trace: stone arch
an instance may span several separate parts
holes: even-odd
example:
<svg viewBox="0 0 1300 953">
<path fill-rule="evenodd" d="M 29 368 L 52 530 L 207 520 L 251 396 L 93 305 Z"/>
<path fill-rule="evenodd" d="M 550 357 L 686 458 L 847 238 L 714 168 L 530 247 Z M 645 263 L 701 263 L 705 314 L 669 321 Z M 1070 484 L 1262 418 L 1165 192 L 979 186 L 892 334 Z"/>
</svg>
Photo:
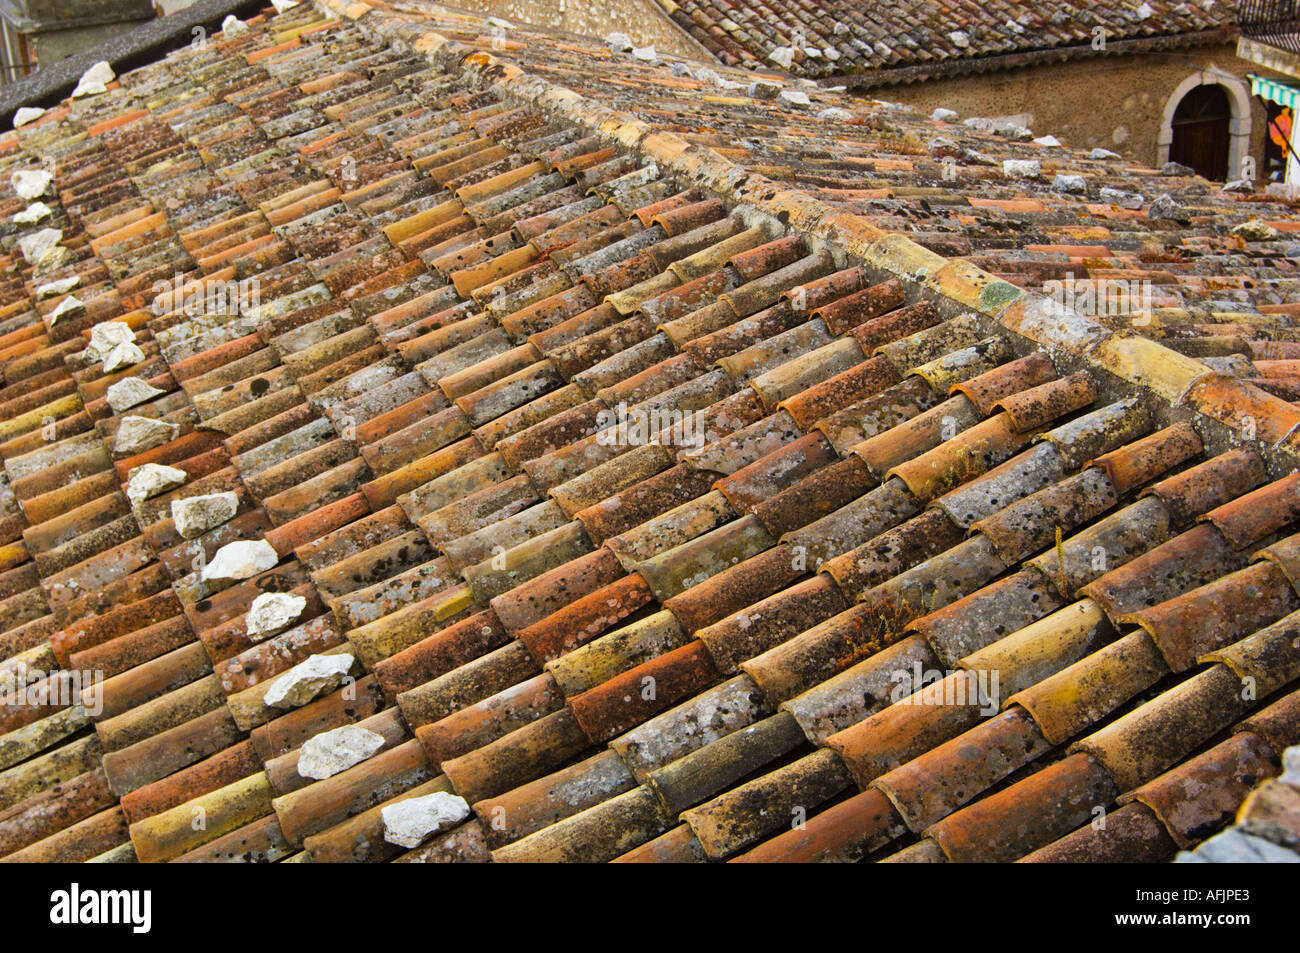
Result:
<svg viewBox="0 0 1300 953">
<path fill-rule="evenodd" d="M 1169 159 L 1174 136 L 1173 121 L 1179 105 L 1189 92 L 1198 86 L 1215 85 L 1222 87 L 1227 96 L 1231 113 L 1229 130 L 1228 179 L 1239 178 L 1243 159 L 1249 154 L 1252 122 L 1251 113 L 1251 97 L 1249 88 L 1243 80 L 1213 66 L 1186 77 L 1174 90 L 1168 98 L 1164 108 L 1157 145 L 1157 166 L 1163 166 Z"/>
</svg>

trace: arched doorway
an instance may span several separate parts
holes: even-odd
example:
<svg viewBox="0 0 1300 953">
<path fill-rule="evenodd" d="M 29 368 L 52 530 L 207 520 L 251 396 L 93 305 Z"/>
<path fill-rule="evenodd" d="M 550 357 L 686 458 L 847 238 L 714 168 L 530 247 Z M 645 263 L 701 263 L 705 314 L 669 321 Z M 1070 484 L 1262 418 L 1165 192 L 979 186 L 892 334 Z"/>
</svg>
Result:
<svg viewBox="0 0 1300 953">
<path fill-rule="evenodd" d="M 1170 147 L 1170 159 L 1194 169 L 1205 178 L 1218 181 L 1226 181 L 1229 164 L 1231 110 L 1227 93 L 1221 85 L 1198 85 L 1187 93 L 1178 104 L 1171 122 L 1172 136 Z"/>
<path fill-rule="evenodd" d="M 1212 66 L 1186 77 L 1173 91 L 1166 102 L 1157 147 L 1157 166 L 1173 160 L 1189 166 L 1208 178 L 1220 181 L 1235 179 L 1247 174 L 1245 161 L 1250 153 L 1251 121 L 1251 98 L 1247 85 L 1232 74 Z"/>
</svg>

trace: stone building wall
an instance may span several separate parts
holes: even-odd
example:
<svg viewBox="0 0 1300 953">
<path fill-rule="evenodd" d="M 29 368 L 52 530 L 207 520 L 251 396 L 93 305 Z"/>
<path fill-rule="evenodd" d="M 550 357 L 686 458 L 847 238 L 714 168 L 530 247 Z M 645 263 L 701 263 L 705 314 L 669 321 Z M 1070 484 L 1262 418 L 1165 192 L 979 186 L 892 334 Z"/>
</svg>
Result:
<svg viewBox="0 0 1300 953">
<path fill-rule="evenodd" d="M 1259 68 L 1235 55 L 1235 47 L 1226 45 L 1171 53 L 1132 54 L 1122 57 L 1080 60 L 903 86 L 881 87 L 864 92 L 871 97 L 911 104 L 929 113 L 938 106 L 954 109 L 962 117 L 1020 115 L 1037 136 L 1050 134 L 1074 148 L 1103 147 L 1152 166 L 1162 162 L 1161 133 L 1173 95 L 1193 77 L 1203 82 L 1221 78 L 1225 84 L 1244 87 L 1248 101 L 1249 73 Z M 1249 143 L 1244 152 L 1255 157 L 1262 171 L 1266 120 L 1264 107 L 1256 100 L 1249 102 Z"/>
</svg>

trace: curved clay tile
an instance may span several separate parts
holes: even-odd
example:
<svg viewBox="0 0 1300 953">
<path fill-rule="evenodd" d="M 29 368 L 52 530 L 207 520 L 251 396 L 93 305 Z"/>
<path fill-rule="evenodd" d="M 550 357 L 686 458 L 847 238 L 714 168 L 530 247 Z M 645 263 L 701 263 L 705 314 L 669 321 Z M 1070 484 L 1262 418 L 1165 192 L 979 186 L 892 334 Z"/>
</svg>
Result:
<svg viewBox="0 0 1300 953">
<path fill-rule="evenodd" d="M 1247 713 L 1254 703 L 1243 699 L 1240 679 L 1226 666 L 1216 665 L 1184 681 L 1090 735 L 1074 746 L 1104 765 L 1121 791 L 1128 791 L 1153 779 L 1196 749 L 1220 730 Z"/>
<path fill-rule="evenodd" d="M 666 337 L 654 332 L 653 322 L 640 312 L 613 324 L 604 321 L 612 308 L 602 305 L 557 326 L 551 330 L 534 336 L 539 346 L 547 347 L 546 356 L 566 378 L 572 380 L 586 395 L 593 395 L 601 388 L 653 366 L 656 361 L 672 355 L 672 349 Z M 568 340 L 568 329 L 572 326 L 575 333 L 599 322 L 603 322 L 581 336 Z M 557 339 L 553 343 L 551 336 L 553 331 Z M 632 353 L 622 354 L 625 349 Z"/>
<path fill-rule="evenodd" d="M 737 612 L 695 634 L 704 643 L 723 675 L 738 672 L 740 664 L 847 608 L 847 601 L 836 585 L 825 575 L 817 575 Z"/>
<path fill-rule="evenodd" d="M 883 431 L 870 436 L 851 447 L 853 453 L 863 459 L 873 474 L 882 479 L 892 468 L 910 461 L 978 423 L 980 419 L 976 410 L 964 396 L 959 395 L 936 404 Z"/>
<path fill-rule="evenodd" d="M 1209 750 L 1163 774 L 1120 798 L 1121 803 L 1135 802 L 1146 807 L 1155 814 L 1178 846 L 1185 849 L 1191 848 L 1209 832 L 1216 830 L 1232 820 L 1248 794 L 1260 781 L 1276 775 L 1273 752 L 1258 735 L 1244 730 L 1235 734 Z"/>
<path fill-rule="evenodd" d="M 597 465 L 550 490 L 551 497 L 564 511 L 567 517 L 572 518 L 579 512 L 672 466 L 672 454 L 665 448 L 657 444 L 642 444 L 625 453 Z"/>
<path fill-rule="evenodd" d="M 1001 337 L 988 337 L 970 346 L 956 349 L 931 361 L 913 367 L 910 372 L 925 379 L 937 393 L 950 393 L 962 382 L 987 372 L 1011 357 L 1012 353 L 1005 339 Z"/>
<path fill-rule="evenodd" d="M 672 614 L 665 609 L 638 617 L 568 653 L 546 663 L 546 668 L 557 680 L 567 696 L 581 694 L 626 671 L 687 643 L 687 635 Z"/>
<path fill-rule="evenodd" d="M 772 710 L 756 684 L 747 675 L 737 675 L 658 715 L 610 741 L 610 746 L 631 770 L 639 782 L 645 783 L 651 773 L 752 724 L 770 714 Z"/>
<path fill-rule="evenodd" d="M 909 622 L 908 628 L 922 634 L 944 664 L 952 665 L 1004 636 L 1020 630 L 1060 608 L 1064 601 L 1046 577 L 1031 570 L 1023 571 L 994 582 L 934 612 Z"/>
<path fill-rule="evenodd" d="M 957 526 L 968 528 L 974 523 L 993 514 L 1004 507 L 1060 480 L 1066 473 L 1065 460 L 1052 444 L 1044 442 L 1033 445 L 983 475 L 977 477 L 932 501 L 932 506 L 939 508 Z"/>
<path fill-rule="evenodd" d="M 1005 397 L 1028 390 L 1053 380 L 1056 376 L 1056 371 L 1049 356 L 1042 352 L 1035 352 L 985 371 L 965 381 L 953 384 L 950 390 L 959 392 L 968 397 L 982 415 L 986 416 L 993 413 L 995 405 Z"/>
<path fill-rule="evenodd" d="M 1007 413 L 1017 431 L 1023 432 L 1038 429 L 1069 412 L 1087 406 L 1097 399 L 1096 385 L 1086 374 L 1076 373 L 1068 377 L 1055 379 L 1028 389 L 1008 395 L 995 402 L 994 407 Z"/>
<path fill-rule="evenodd" d="M 842 410 L 833 412 L 815 423 L 816 428 L 824 433 L 841 456 L 858 443 L 886 431 L 932 407 L 940 400 L 922 379 L 909 376 L 900 382 L 887 387 L 878 394 L 865 398 Z"/>
<path fill-rule="evenodd" d="M 770 547 L 775 542 L 755 517 L 750 513 L 636 563 L 636 571 L 645 577 L 658 598 L 662 601 Z"/>
<path fill-rule="evenodd" d="M 1020 561 L 1052 544 L 1054 534 L 1080 526 L 1114 506 L 1117 496 L 1101 468 L 1091 468 L 1035 493 L 972 525 L 970 529 L 989 538 L 1000 556 L 1009 564 Z"/>
<path fill-rule="evenodd" d="M 778 544 L 726 569 L 664 601 L 664 607 L 670 611 L 689 633 L 706 627 L 728 615 L 780 590 L 805 574 L 790 546 Z"/>
<path fill-rule="evenodd" d="M 255 773 L 261 761 L 251 742 L 244 740 L 182 770 L 132 791 L 121 798 L 121 807 L 128 823 L 134 823 L 184 803 L 194 796 L 209 793 Z M 70 804 L 77 804 L 77 795 L 81 788 L 79 783 L 70 792 Z"/>
<path fill-rule="evenodd" d="M 1292 738 L 1296 737 L 1296 727 L 1300 722 L 1300 692 L 1292 691 L 1270 705 L 1249 715 L 1237 726 L 1237 730 L 1254 732 L 1266 741 L 1275 753 L 1289 746 Z"/>
<path fill-rule="evenodd" d="M 574 601 L 519 631 L 518 638 L 540 662 L 545 663 L 556 659 L 601 635 L 653 601 L 653 594 L 640 576 L 631 574 L 578 597 Z"/>
<path fill-rule="evenodd" d="M 430 634 L 411 645 L 391 655 L 374 665 L 372 670 L 386 692 L 394 696 L 432 680 L 506 644 L 510 638 L 491 609 L 470 616 Z"/>
<path fill-rule="evenodd" d="M 564 698 L 553 678 L 548 673 L 542 673 L 459 710 L 445 718 L 419 726 L 415 731 L 416 737 L 433 765 L 468 753 L 564 706 Z"/>
<path fill-rule="evenodd" d="M 417 524 L 427 516 L 484 490 L 494 482 L 505 479 L 510 471 L 504 455 L 498 452 L 474 454 L 474 443 L 471 437 L 392 473 L 387 483 L 381 479 L 365 485 L 362 489 L 386 507 L 393 501 L 397 502 L 408 518 Z M 452 466 L 458 459 L 462 461 L 458 466 Z"/>
<path fill-rule="evenodd" d="M 662 553 L 723 525 L 738 515 L 718 490 L 706 492 L 636 526 L 631 530 L 608 539 L 604 543 L 629 571 L 641 562 Z"/>
<path fill-rule="evenodd" d="M 1104 768 L 1085 754 L 1079 752 L 949 816 L 929 829 L 926 835 L 939 845 L 949 860 L 960 862 L 1013 861 L 1093 820 L 1093 806 L 1111 804 L 1118 791 Z"/>
<path fill-rule="evenodd" d="M 476 577 L 483 581 L 486 591 L 501 589 L 500 593 L 491 598 L 491 607 L 509 631 L 517 632 L 577 598 L 613 581 L 622 575 L 618 561 L 608 549 L 592 547 L 576 520 L 500 554 L 506 566 L 500 569 L 492 565 L 493 560 L 478 564 L 484 574 Z M 511 582 L 490 582 L 487 573 L 516 576 Z M 521 561 L 516 569 L 515 557 Z M 479 598 L 481 604 L 489 599 Z"/>
<path fill-rule="evenodd" d="M 500 847 L 546 828 L 635 788 L 637 782 L 617 754 L 611 751 L 604 751 L 583 761 L 516 788 L 502 795 L 477 802 L 473 807 L 482 822 L 487 845 L 493 848 Z"/>
<path fill-rule="evenodd" d="M 981 794 L 1015 771 L 1049 751 L 1051 746 L 1039 733 L 1031 718 L 1021 709 L 1012 708 L 877 779 L 872 786 L 884 792 L 911 831 L 922 831 Z"/>
<path fill-rule="evenodd" d="M 948 439 L 942 438 L 953 429 L 951 421 L 940 416 L 939 444 L 891 467 L 884 477 L 901 479 L 917 499 L 927 502 L 955 487 L 1003 462 L 1032 439 L 1032 434 L 1017 430 L 1009 413 L 1001 413 L 960 430 Z M 940 405 L 926 413 L 933 414 L 945 405 Z M 956 397 L 949 400 L 967 402 L 965 397 Z"/>
<path fill-rule="evenodd" d="M 1122 565 L 1168 540 L 1172 532 L 1168 512 L 1155 497 L 1146 497 L 1136 503 L 1102 519 L 1026 563 L 1039 570 L 1063 595 L 1075 597 L 1082 587 L 1105 573 L 1110 566 Z"/>
<path fill-rule="evenodd" d="M 836 754 L 824 748 L 732 790 L 682 815 L 711 859 L 724 858 L 789 825 L 798 808 L 814 809 L 837 795 L 852 784 L 851 778 Z"/>
<path fill-rule="evenodd" d="M 507 412 L 500 417 L 475 429 L 473 433 L 486 449 L 495 450 L 498 443 L 529 428 L 553 415 L 585 403 L 586 397 L 576 385 L 566 384 L 532 399 L 529 403 Z"/>
<path fill-rule="evenodd" d="M 1029 711 L 1047 738 L 1055 744 L 1063 743 L 1156 682 L 1168 672 L 1168 666 L 1145 632 L 1136 629 L 1070 666 L 1009 697 L 1005 705 L 1019 705 Z"/>
<path fill-rule="evenodd" d="M 686 451 L 681 458 L 690 465 L 724 474 L 730 474 L 759 460 L 786 444 L 798 439 L 803 434 L 788 414 L 779 410 L 729 432 L 698 449 Z M 761 407 L 756 400 L 755 405 L 761 412 Z"/>
<path fill-rule="evenodd" d="M 385 824 L 382 815 L 383 809 L 404 800 L 439 793 L 450 793 L 452 784 L 444 777 L 436 777 L 427 781 L 415 783 L 404 778 L 393 787 L 403 790 L 400 794 L 383 800 L 324 831 L 302 839 L 303 849 L 324 862 L 337 863 L 376 863 L 392 859 L 400 852 L 400 848 L 384 839 Z M 390 792 L 384 791 L 377 798 Z"/>
<path fill-rule="evenodd" d="M 464 584 L 445 585 L 446 580 L 439 578 L 436 584 L 425 586 L 411 584 L 422 580 L 422 566 L 406 573 L 407 578 L 397 577 L 397 585 L 390 585 L 391 581 L 380 584 L 385 601 L 400 603 L 403 588 L 407 597 L 416 600 L 376 619 L 377 612 L 364 610 L 370 599 L 366 589 L 332 603 L 332 608 L 343 623 L 356 626 L 348 629 L 348 640 L 356 649 L 360 658 L 368 665 L 373 665 L 380 659 L 418 642 L 431 626 L 449 625 L 470 613 L 472 602 L 469 587 Z"/>
<path fill-rule="evenodd" d="M 1129 614 L 1165 601 L 1213 580 L 1223 573 L 1241 568 L 1247 561 L 1246 554 L 1234 551 L 1219 531 L 1209 524 L 1200 524 L 1101 576 L 1081 588 L 1079 594 L 1097 601 L 1113 621 L 1127 618 Z"/>
<path fill-rule="evenodd" d="M 321 653 L 344 642 L 344 637 L 331 615 L 320 615 L 239 653 L 217 665 L 211 665 L 205 654 L 202 660 L 184 657 L 185 649 L 179 649 L 137 668 L 136 678 L 160 679 L 165 686 L 173 679 L 180 678 L 175 684 L 187 683 L 208 670 L 214 671 L 221 680 L 221 687 L 228 695 L 269 680 L 312 655 Z M 111 680 L 106 680 L 103 687 L 105 712 L 110 708 Z M 151 674 L 149 669 L 161 663 L 173 671 L 157 671 Z M 192 670 L 188 674 L 176 671 L 177 664 L 183 664 Z M 135 691 L 145 687 L 137 685 Z"/>
<path fill-rule="evenodd" d="M 461 395 L 456 401 L 457 405 L 465 414 L 473 427 L 479 426 L 527 403 L 537 397 L 563 385 L 563 380 L 550 362 L 543 360 L 523 367 L 495 380 L 472 392 Z"/>
<path fill-rule="evenodd" d="M 678 814 L 724 790 L 737 780 L 798 748 L 804 739 L 798 727 L 788 714 L 778 713 L 696 749 L 669 764 L 650 772 L 646 779 L 646 786 L 653 791 L 670 814 Z"/>
<path fill-rule="evenodd" d="M 1198 455 L 1202 449 L 1201 440 L 1192 427 L 1184 422 L 1179 422 L 1119 449 L 1107 452 L 1085 464 L 1100 466 L 1106 470 L 1117 492 L 1122 495 L 1150 481 L 1181 463 Z"/>
<path fill-rule="evenodd" d="M 739 512 L 749 512 L 766 499 L 781 491 L 789 488 L 805 477 L 832 463 L 836 456 L 822 435 L 816 431 L 774 450 L 756 461 L 718 480 L 714 485 Z"/>
<path fill-rule="evenodd" d="M 825 671 L 839 672 L 863 658 L 876 652 L 897 640 L 898 633 L 887 631 L 873 603 L 860 603 L 808 628 L 793 637 L 742 663 L 740 668 L 753 678 L 770 700 L 783 701 L 792 698 L 818 683 Z"/>
<path fill-rule="evenodd" d="M 850 269 L 800 287 L 804 288 L 804 300 L 808 303 L 809 317 L 822 319 L 833 334 L 843 334 L 878 317 L 903 306 L 905 298 L 901 283 L 893 279 L 858 290 L 850 287 L 854 276 L 860 284 L 866 281 L 865 275 L 853 276 Z M 924 321 L 928 307 L 919 307 L 893 325 L 901 334 L 923 329 L 913 322 Z M 870 339 L 869 335 L 866 340 L 859 339 L 866 350 Z M 836 277 L 842 274 L 847 275 L 843 280 Z M 826 295 L 825 300 L 818 300 L 821 295 Z"/>
<path fill-rule="evenodd" d="M 787 399 L 845 373 L 865 362 L 865 357 L 855 341 L 842 340 L 831 342 L 759 375 L 748 383 L 758 392 L 766 407 L 774 408 Z"/>
<path fill-rule="evenodd" d="M 801 284 L 826 276 L 834 271 L 834 260 L 828 251 L 812 253 L 790 264 L 749 280 L 737 288 L 723 293 L 720 300 L 730 306 L 737 317 L 744 317 L 775 303 L 785 289 L 792 285 Z M 680 334 L 674 335 L 674 340 L 689 340 Z M 696 328 L 695 333 L 703 333 Z"/>
<path fill-rule="evenodd" d="M 702 366 L 709 366 L 746 350 L 755 341 L 761 341 L 778 336 L 798 325 L 804 319 L 785 300 L 779 302 L 750 316 L 684 343 L 681 349 Z"/>
<path fill-rule="evenodd" d="M 1219 506 L 1205 514 L 1202 518 L 1217 527 L 1236 549 L 1242 549 L 1258 542 L 1267 535 L 1280 529 L 1300 517 L 1300 473 L 1293 473 Z"/>
<path fill-rule="evenodd" d="M 978 324 L 972 315 L 964 315 L 931 325 L 902 338 L 896 336 L 896 328 L 890 327 L 887 343 L 882 341 L 873 345 L 870 339 L 864 340 L 863 327 L 856 328 L 852 333 L 865 352 L 872 354 L 883 354 L 902 372 L 910 372 L 915 368 L 941 357 L 955 350 L 976 345 L 982 337 Z M 915 306 L 919 313 L 926 314 L 925 309 Z"/>
<path fill-rule="evenodd" d="M 506 519 L 538 503 L 540 498 L 527 476 L 522 474 L 468 494 L 460 499 L 446 504 L 419 517 L 418 524 L 432 545 L 439 546 L 488 528 L 497 521 Z"/>
<path fill-rule="evenodd" d="M 622 379 L 599 387 L 595 392 L 596 397 L 604 401 L 608 406 L 615 407 L 620 403 L 638 405 L 664 392 L 690 382 L 703 373 L 704 369 L 690 354 L 678 354 L 663 360 L 644 370 Z"/>
<path fill-rule="evenodd" d="M 939 555 L 963 540 L 964 533 L 939 510 L 930 508 L 892 528 L 886 528 L 862 545 L 826 560 L 819 568 L 831 576 L 845 593 L 860 599 L 868 591 L 926 560 Z M 881 523 L 886 512 L 876 511 L 876 519 Z"/>
<path fill-rule="evenodd" d="M 1266 559 L 1277 565 L 1300 592 L 1300 534 L 1295 534 L 1264 548 L 1254 555 L 1253 560 Z"/>
<path fill-rule="evenodd" d="M 374 803 L 403 782 L 421 783 L 434 777 L 435 773 L 418 742 L 413 739 L 377 755 L 325 780 L 275 798 L 274 807 L 284 833 L 295 841 L 321 831 Z"/>
<path fill-rule="evenodd" d="M 831 343 L 831 337 L 820 321 L 814 320 L 799 324 L 767 340 L 761 340 L 732 355 L 720 359 L 716 364 L 741 383 L 749 383 L 767 372 L 809 352 L 813 352 Z"/>
<path fill-rule="evenodd" d="M 853 265 L 818 279 L 792 288 L 783 293 L 783 298 L 789 299 L 797 311 L 812 317 L 817 317 L 812 312 L 827 304 L 856 293 L 865 286 L 867 279 L 866 270 L 860 266 Z"/>
<path fill-rule="evenodd" d="M 898 373 L 885 357 L 879 355 L 862 361 L 851 354 L 856 360 L 845 369 L 813 381 L 780 401 L 778 406 L 790 414 L 802 429 L 807 431 L 824 418 L 843 408 L 854 405 L 883 391 L 899 382 Z"/>
<path fill-rule="evenodd" d="M 405 533 L 391 538 L 376 546 L 340 560 L 329 566 L 312 573 L 312 580 L 316 587 L 330 597 L 337 597 L 385 580 L 404 571 L 434 558 L 434 552 L 421 532 L 414 528 Z"/>
<path fill-rule="evenodd" d="M 699 201 L 701 196 L 698 190 L 689 189 L 650 203 L 634 210 L 632 214 L 641 221 L 643 225 L 649 225 L 652 219 L 662 212 L 670 211 Z"/>
<path fill-rule="evenodd" d="M 591 744 L 567 708 L 562 708 L 471 753 L 444 763 L 442 769 L 457 791 L 471 804 L 500 794 L 547 774 L 587 749 Z"/>
<path fill-rule="evenodd" d="M 75 823 L 63 830 L 10 855 L 12 862 L 49 863 L 74 863 L 88 861 L 129 840 L 130 833 L 120 806 L 113 806 Z"/>
<path fill-rule="evenodd" d="M 613 354 L 597 352 L 586 357 L 596 359 L 595 363 L 580 370 L 575 367 L 571 372 L 572 380 L 587 392 L 594 395 L 603 388 L 610 387 L 617 383 L 651 368 L 655 365 L 674 356 L 674 346 L 669 336 L 661 332 L 632 344 L 623 351 Z M 612 342 L 605 340 L 599 343 L 606 345 Z"/>
<path fill-rule="evenodd" d="M 1157 816 L 1144 805 L 1131 803 L 1106 814 L 1106 827 L 1100 830 L 1090 823 L 1020 858 L 1020 863 L 1157 863 L 1167 861 L 1177 851 L 1177 846 Z"/>
<path fill-rule="evenodd" d="M 912 635 L 853 665 L 834 676 L 781 703 L 781 710 L 791 712 L 810 742 L 818 745 L 827 737 L 856 723 L 894 702 L 900 684 L 913 678 L 914 672 L 934 669 L 939 664 L 924 638 Z"/>
<path fill-rule="evenodd" d="M 708 492 L 714 478 L 711 473 L 682 464 L 678 464 L 575 513 L 574 517 L 583 524 L 590 538 L 598 545 Z"/>
<path fill-rule="evenodd" d="M 651 224 L 660 226 L 667 236 L 674 237 L 685 234 L 724 217 L 727 210 L 719 199 L 706 199 L 691 204 L 661 211 L 650 219 Z"/>
<path fill-rule="evenodd" d="M 1050 442 L 1060 450 L 1070 468 L 1083 468 L 1090 457 L 1102 454 L 1136 440 L 1148 433 L 1152 426 L 1151 413 L 1138 398 L 1128 398 L 1101 407 L 1079 416 L 1044 433 L 1043 439 Z"/>
<path fill-rule="evenodd" d="M 681 280 L 681 290 L 703 278 L 712 277 L 714 282 L 734 287 L 745 281 L 744 273 L 762 274 L 755 263 L 762 260 L 788 265 L 798 258 L 798 247 L 793 243 L 780 239 L 770 242 L 770 235 L 760 226 L 752 226 L 668 265 L 668 270 Z M 738 255 L 737 263 L 728 274 L 723 267 Z M 669 315 L 647 312 L 658 321 Z M 767 244 L 776 244 L 776 250 L 769 249 Z"/>
<path fill-rule="evenodd" d="M 1234 643 L 1201 656 L 1197 662 L 1220 662 L 1228 666 L 1243 682 L 1254 687 L 1258 696 L 1266 696 L 1286 686 L 1296 674 L 1298 659 L 1296 645 L 1300 615 L 1293 613 Z"/>
<path fill-rule="evenodd" d="M 785 534 L 839 510 L 869 492 L 876 483 L 859 457 L 850 456 L 818 469 L 756 504 L 752 510 L 772 536 L 779 538 Z"/>
<path fill-rule="evenodd" d="M 869 541 L 918 513 L 922 507 L 900 480 L 891 479 L 824 517 L 799 529 L 787 533 L 783 539 L 803 554 L 809 568 L 819 568 L 827 561 Z"/>
<path fill-rule="evenodd" d="M 1207 375 L 1192 384 L 1184 398 L 1186 404 L 1216 419 L 1231 421 L 1234 426 L 1251 430 L 1260 440 L 1270 444 L 1286 441 L 1300 424 L 1300 409 L 1246 381 L 1213 375 Z"/>
<path fill-rule="evenodd" d="M 1190 668 L 1202 656 L 1277 620 L 1300 607 L 1300 599 L 1283 573 L 1271 563 L 1261 561 L 1155 606 L 1132 613 L 1128 619 L 1142 626 L 1162 653 L 1171 670 L 1178 672 Z"/>
<path fill-rule="evenodd" d="M 793 264 L 807 254 L 807 248 L 801 236 L 790 235 L 777 238 L 749 248 L 734 252 L 725 260 L 725 264 L 736 272 L 743 283 L 752 281 L 764 275 Z"/>
<path fill-rule="evenodd" d="M 707 650 L 697 639 L 684 645 L 648 660 L 583 693 L 569 696 L 567 704 L 585 733 L 595 742 L 606 741 L 676 703 L 690 697 L 718 680 L 719 675 Z"/>
<path fill-rule="evenodd" d="M 492 852 L 494 862 L 566 862 L 593 863 L 610 861 L 634 847 L 649 841 L 666 830 L 672 824 L 655 797 L 646 787 L 637 787 Z"/>
<path fill-rule="evenodd" d="M 583 286 L 567 289 L 529 304 L 502 317 L 502 326 L 512 334 L 524 336 L 549 358 L 556 351 L 586 336 L 608 328 L 628 316 L 616 309 L 612 302 L 592 302 L 593 295 Z M 641 337 L 649 336 L 649 326 L 647 321 Z"/>
<path fill-rule="evenodd" d="M 500 441 L 496 449 L 511 467 L 519 468 L 529 461 L 535 460 L 568 445 L 577 439 L 593 435 L 597 429 L 598 414 L 605 409 L 603 401 L 589 400 L 560 412 Z"/>
<path fill-rule="evenodd" d="M 541 673 L 541 668 L 521 642 L 513 641 L 475 657 L 471 661 L 417 686 L 396 695 L 395 699 L 408 725 L 414 729 L 440 720 L 462 708 L 473 704 Z"/>
<path fill-rule="evenodd" d="M 1116 634 L 1097 605 L 1089 600 L 1081 600 L 1042 617 L 959 660 L 958 666 L 968 672 L 997 673 L 999 690 L 1003 697 L 1009 697 L 1044 680 L 1100 648 Z"/>
<path fill-rule="evenodd" d="M 730 863 L 757 863 L 774 862 L 795 863 L 854 862 L 903 834 L 906 829 L 887 798 L 877 789 L 870 789 L 833 805 L 807 819 L 803 827 L 784 832 L 731 859 Z"/>
</svg>

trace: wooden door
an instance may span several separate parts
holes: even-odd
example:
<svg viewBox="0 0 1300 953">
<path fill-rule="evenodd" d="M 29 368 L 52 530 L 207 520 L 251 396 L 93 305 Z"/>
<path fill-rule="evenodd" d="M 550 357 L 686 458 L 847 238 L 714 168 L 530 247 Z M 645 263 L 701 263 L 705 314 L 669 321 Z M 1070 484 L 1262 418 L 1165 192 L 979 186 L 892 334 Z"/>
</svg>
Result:
<svg viewBox="0 0 1300 953">
<path fill-rule="evenodd" d="M 1170 150 L 1170 159 L 1192 168 L 1208 179 L 1222 181 L 1228 179 L 1231 111 L 1226 91 L 1220 85 L 1202 85 L 1192 89 L 1179 103 L 1172 122 L 1173 139 Z"/>
</svg>

